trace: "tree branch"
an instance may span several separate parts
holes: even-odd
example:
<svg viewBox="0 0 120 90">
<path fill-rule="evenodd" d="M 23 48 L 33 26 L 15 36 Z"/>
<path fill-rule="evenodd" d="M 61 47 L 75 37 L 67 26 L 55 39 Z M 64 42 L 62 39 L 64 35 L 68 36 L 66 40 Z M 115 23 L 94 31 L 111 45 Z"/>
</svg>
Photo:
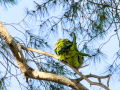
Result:
<svg viewBox="0 0 120 90">
<path fill-rule="evenodd" d="M 58 57 L 53 54 L 39 50 L 30 48 L 29 47 L 25 47 L 22 45 L 21 44 L 22 49 L 31 51 L 42 54 L 52 57 L 58 60 L 68 66 L 75 72 L 88 82 L 90 85 L 97 85 L 102 87 L 107 90 L 109 90 L 108 87 L 107 87 L 101 83 L 98 83 L 90 81 L 90 80 L 76 69 L 75 68 L 71 66 L 67 63 L 58 59 Z M 73 81 L 77 82 L 74 80 L 73 80 Z"/>
<path fill-rule="evenodd" d="M 83 78 L 91 85 L 95 85 L 100 86 L 107 90 L 108 90 L 110 89 L 101 83 L 94 82 L 90 81 L 87 77 L 82 74 L 83 73 L 78 72 L 78 69 L 77 71 L 74 67 L 73 69 L 74 71 Z"/>
<path fill-rule="evenodd" d="M 100 83 L 101 83 L 101 79 L 103 79 L 108 78 L 107 85 L 109 88 L 109 82 L 111 75 L 111 74 L 104 76 L 99 76 L 91 74 L 89 75 L 84 76 L 88 78 L 94 77 L 92 78 L 97 78 L 99 82 Z M 85 78 L 80 77 L 82 78 L 74 79 L 75 80 L 77 81 L 75 82 L 79 82 Z"/>
<path fill-rule="evenodd" d="M 102 79 L 109 78 L 111 75 L 110 74 L 105 76 L 99 76 L 91 74 L 84 76 L 88 78 L 94 77 L 92 78 Z M 85 78 L 83 78 L 82 77 L 75 80 L 80 81 L 84 79 Z"/>
<path fill-rule="evenodd" d="M 27 81 L 28 79 L 29 78 L 41 80 L 44 80 L 51 81 L 65 85 L 73 88 L 79 90 L 89 90 L 81 84 L 77 84 L 71 81 L 69 78 L 62 76 L 49 73 L 48 73 L 37 71 L 27 65 L 24 58 L 21 48 L 21 46 L 15 42 L 13 38 L 11 37 L 9 33 L 2 24 L 0 21 L 0 34 L 1 36 L 9 47 L 12 52 L 14 56 L 18 66 L 20 70 L 23 74 L 23 79 L 25 76 Z M 58 59 L 58 57 L 54 55 L 50 54 L 50 55 L 55 56 L 54 58 Z M 41 51 L 42 54 L 46 54 L 45 53 Z M 49 55 L 48 52 L 47 54 Z"/>
</svg>

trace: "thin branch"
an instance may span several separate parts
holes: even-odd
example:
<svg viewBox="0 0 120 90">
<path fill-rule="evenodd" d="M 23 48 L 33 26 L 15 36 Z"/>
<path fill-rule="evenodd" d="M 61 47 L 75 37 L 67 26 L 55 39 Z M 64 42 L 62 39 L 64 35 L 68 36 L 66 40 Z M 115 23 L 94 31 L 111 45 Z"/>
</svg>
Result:
<svg viewBox="0 0 120 90">
<path fill-rule="evenodd" d="M 43 51 L 31 48 L 27 47 L 23 47 L 25 46 L 21 45 L 21 48 L 28 51 L 32 51 L 38 53 L 52 57 L 58 60 L 58 57 L 53 54 Z"/>
<path fill-rule="evenodd" d="M 107 90 L 111 90 L 103 84 L 102 83 L 98 83 L 90 81 L 87 77 L 85 77 L 82 73 L 78 72 L 79 71 L 74 68 L 72 68 L 75 72 L 83 78 L 91 85 L 95 85 L 100 86 Z"/>
<path fill-rule="evenodd" d="M 109 84 L 110 78 L 109 76 L 107 83 L 108 88 L 109 86 Z"/>
<path fill-rule="evenodd" d="M 116 32 L 117 32 L 117 35 L 119 43 L 119 48 L 120 46 L 120 38 L 118 33 L 118 29 Z"/>
<path fill-rule="evenodd" d="M 99 76 L 91 74 L 84 76 L 88 78 L 94 77 L 92 78 L 102 79 L 109 78 L 111 75 L 110 74 L 105 76 Z M 76 80 L 80 81 L 84 79 L 85 78 L 80 77 L 82 78 L 76 79 Z"/>
<path fill-rule="evenodd" d="M 118 34 L 117 33 L 113 34 L 105 43 L 102 43 L 99 47 L 99 49 L 103 49 L 101 48 L 110 41 L 113 36 L 117 35 Z"/>
</svg>

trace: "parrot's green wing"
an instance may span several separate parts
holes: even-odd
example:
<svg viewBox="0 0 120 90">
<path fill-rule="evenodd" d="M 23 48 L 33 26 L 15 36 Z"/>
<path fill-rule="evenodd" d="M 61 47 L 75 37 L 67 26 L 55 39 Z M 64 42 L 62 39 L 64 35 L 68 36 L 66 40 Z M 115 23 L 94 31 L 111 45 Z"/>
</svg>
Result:
<svg viewBox="0 0 120 90">
<path fill-rule="evenodd" d="M 67 49 L 68 49 L 72 46 L 72 42 L 68 40 L 64 42 L 64 39 L 63 39 L 62 43 L 63 41 L 64 43 L 64 48 L 63 46 L 59 52 L 59 54 L 63 52 Z"/>
<path fill-rule="evenodd" d="M 73 60 L 71 61 L 69 61 L 68 62 L 69 64 L 77 68 L 82 66 L 84 60 L 84 56 L 90 56 L 88 54 L 80 52 L 78 50 L 76 42 L 76 36 L 74 32 L 74 35 L 72 45 L 70 48 L 70 51 L 67 52 L 66 57 L 69 58 L 73 57 L 74 58 L 68 60 Z M 74 61 L 74 64 L 73 62 L 72 61 Z M 72 62 L 73 63 L 69 63 L 71 62 Z"/>
<path fill-rule="evenodd" d="M 77 67 L 81 67 L 83 65 L 84 57 L 82 56 L 78 56 L 78 58 L 79 66 Z"/>
<path fill-rule="evenodd" d="M 68 45 L 70 46 L 65 46 L 59 51 L 59 55 L 60 54 L 65 51 L 65 50 L 70 48 L 72 45 Z"/>
<path fill-rule="evenodd" d="M 76 43 L 76 36 L 74 32 L 74 35 L 73 42 L 70 41 L 65 39 L 65 41 L 63 38 L 62 42 L 64 42 L 64 46 L 59 52 L 59 54 L 63 52 L 71 47 L 71 50 L 75 50 L 78 51 Z"/>
</svg>

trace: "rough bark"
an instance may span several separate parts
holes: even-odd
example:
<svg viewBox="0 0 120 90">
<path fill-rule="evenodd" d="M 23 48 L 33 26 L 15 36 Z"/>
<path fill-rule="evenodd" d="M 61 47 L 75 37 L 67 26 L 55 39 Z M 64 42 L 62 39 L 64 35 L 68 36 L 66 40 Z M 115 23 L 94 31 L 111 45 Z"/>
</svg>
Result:
<svg viewBox="0 0 120 90">
<path fill-rule="evenodd" d="M 4 40 L 12 52 L 15 59 L 20 70 L 23 74 L 23 79 L 25 75 L 26 79 L 31 78 L 40 80 L 44 80 L 51 81 L 65 85 L 73 88 L 79 90 L 88 90 L 86 87 L 79 83 L 77 83 L 74 81 L 73 81 L 66 77 L 59 75 L 49 73 L 41 72 L 42 71 L 37 71 L 33 69 L 26 64 L 25 59 L 22 52 L 21 47 L 20 45 L 16 43 L 9 33 L 2 24 L 0 21 L 0 34 L 1 36 Z"/>
</svg>

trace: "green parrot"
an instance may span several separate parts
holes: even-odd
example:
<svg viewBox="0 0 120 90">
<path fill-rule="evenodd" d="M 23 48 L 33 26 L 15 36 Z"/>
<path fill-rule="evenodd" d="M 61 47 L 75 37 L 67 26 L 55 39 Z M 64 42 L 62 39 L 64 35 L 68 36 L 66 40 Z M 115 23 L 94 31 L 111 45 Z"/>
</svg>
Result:
<svg viewBox="0 0 120 90">
<path fill-rule="evenodd" d="M 78 51 L 76 41 L 76 36 L 74 33 L 74 37 L 72 43 L 70 40 L 66 39 L 57 39 L 59 40 L 55 43 L 54 47 L 55 45 L 55 49 L 54 50 L 56 54 L 57 54 L 59 59 L 62 60 L 66 61 L 67 63 L 76 68 L 78 68 L 82 66 L 84 60 L 84 56 L 90 56 L 88 54 L 84 53 Z"/>
</svg>

